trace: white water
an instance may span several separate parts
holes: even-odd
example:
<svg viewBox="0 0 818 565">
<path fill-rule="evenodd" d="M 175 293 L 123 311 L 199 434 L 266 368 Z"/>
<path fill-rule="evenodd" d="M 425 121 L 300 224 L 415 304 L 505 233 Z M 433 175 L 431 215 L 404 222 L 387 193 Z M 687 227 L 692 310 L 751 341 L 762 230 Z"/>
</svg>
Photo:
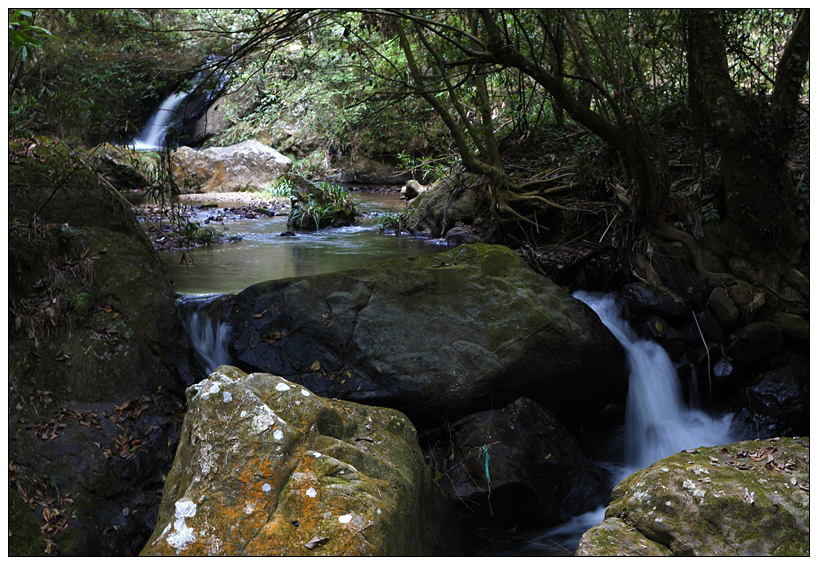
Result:
<svg viewBox="0 0 818 565">
<path fill-rule="evenodd" d="M 221 323 L 219 315 L 214 315 L 210 306 L 213 301 L 221 298 L 221 295 L 187 295 L 179 299 L 179 304 L 182 316 L 182 320 L 192 345 L 206 372 L 203 378 L 210 374 L 219 366 L 225 364 L 233 364 L 232 358 L 227 349 L 228 333 L 228 326 Z"/>
<path fill-rule="evenodd" d="M 613 296 L 577 291 L 573 295 L 592 309 L 625 349 L 630 372 L 626 414 L 624 466 L 609 466 L 615 483 L 665 457 L 686 449 L 727 444 L 738 440 L 730 434 L 731 415 L 715 418 L 685 404 L 675 367 L 665 350 L 658 344 L 649 340 L 640 339 L 621 316 Z M 529 545 L 532 549 L 560 547 L 572 552 L 577 548 L 581 535 L 604 519 L 605 506 L 600 506 L 596 510 L 574 517 L 569 521 L 547 531 L 533 539 Z"/>
<path fill-rule="evenodd" d="M 134 139 L 131 143 L 134 149 L 141 150 L 160 150 L 163 148 L 165 139 L 167 135 L 169 126 L 174 119 L 180 105 L 189 94 L 185 92 L 179 92 L 170 95 L 165 99 L 143 129 L 138 137 Z"/>
</svg>

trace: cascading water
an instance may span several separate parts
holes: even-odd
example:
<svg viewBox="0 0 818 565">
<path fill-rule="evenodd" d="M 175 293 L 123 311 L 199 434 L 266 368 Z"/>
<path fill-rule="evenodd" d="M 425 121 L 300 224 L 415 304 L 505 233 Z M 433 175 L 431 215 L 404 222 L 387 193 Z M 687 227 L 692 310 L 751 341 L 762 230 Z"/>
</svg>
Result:
<svg viewBox="0 0 818 565">
<path fill-rule="evenodd" d="M 225 364 L 234 364 L 233 360 L 227 349 L 228 327 L 221 323 L 221 316 L 219 315 L 220 305 L 224 297 L 223 295 L 186 295 L 179 298 L 178 302 L 184 326 L 188 334 L 190 341 L 205 372 L 203 378 L 210 374 L 219 366 Z"/>
<path fill-rule="evenodd" d="M 621 316 L 613 296 L 577 291 L 573 295 L 592 309 L 625 349 L 630 370 L 624 443 L 625 447 L 623 465 L 602 464 L 611 471 L 615 483 L 667 456 L 685 449 L 726 444 L 739 440 L 730 433 L 732 415 L 714 418 L 699 410 L 686 406 L 675 367 L 665 350 L 658 344 L 649 340 L 640 339 Z M 578 516 L 529 540 L 528 551 L 574 552 L 583 533 L 604 519 L 605 507 L 601 506 L 595 510 Z"/>
<path fill-rule="evenodd" d="M 179 92 L 172 94 L 165 99 L 143 129 L 139 137 L 135 138 L 131 143 L 134 149 L 141 150 L 160 150 L 164 145 L 168 132 L 175 120 L 181 104 L 188 96 L 188 92 Z"/>
<path fill-rule="evenodd" d="M 686 406 L 675 367 L 665 350 L 655 342 L 639 338 L 620 315 L 614 297 L 578 292 L 573 295 L 595 311 L 603 323 L 618 340 L 626 351 L 630 372 L 626 416 L 624 465 L 627 473 L 644 468 L 662 458 L 679 451 L 706 445 L 711 446 L 732 442 L 730 427 L 732 416 L 713 418 L 701 411 Z"/>
<path fill-rule="evenodd" d="M 137 150 L 160 150 L 166 146 L 171 131 L 178 135 L 179 131 L 173 131 L 180 129 L 186 120 L 195 120 L 206 111 L 209 106 L 225 89 L 229 81 L 229 77 L 222 71 L 216 68 L 220 57 L 211 54 L 203 61 L 202 68 L 189 83 L 193 87 L 188 91 L 181 91 L 173 93 L 164 100 L 142 129 L 140 135 L 133 139 L 128 145 Z"/>
</svg>

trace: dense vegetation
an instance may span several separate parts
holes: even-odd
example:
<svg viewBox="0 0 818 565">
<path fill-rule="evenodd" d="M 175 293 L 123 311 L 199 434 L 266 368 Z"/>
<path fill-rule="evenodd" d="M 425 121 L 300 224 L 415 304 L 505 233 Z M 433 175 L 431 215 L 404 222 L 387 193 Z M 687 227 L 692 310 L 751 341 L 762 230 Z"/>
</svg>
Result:
<svg viewBox="0 0 818 565">
<path fill-rule="evenodd" d="M 479 175 L 492 237 L 505 242 L 543 242 L 542 233 L 573 230 L 591 214 L 608 234 L 629 242 L 618 260 L 628 265 L 657 239 L 684 244 L 702 277 L 716 276 L 701 261 L 701 229 L 710 223 L 730 232 L 731 254 L 771 256 L 803 239 L 796 222 L 805 212 L 809 178 L 805 160 L 808 101 L 809 10 L 265 10 L 50 10 L 9 12 L 9 57 L 10 136 L 15 137 L 45 133 L 91 144 L 133 133 L 161 97 L 179 88 L 209 52 L 223 56 L 219 61 L 233 76 L 230 116 L 236 124 L 207 142 L 217 146 L 255 138 L 297 156 L 296 171 L 311 177 L 326 177 L 332 168 L 362 156 L 390 161 L 429 181 L 460 168 Z M 615 204 L 616 221 L 595 213 L 591 201 Z"/>
</svg>

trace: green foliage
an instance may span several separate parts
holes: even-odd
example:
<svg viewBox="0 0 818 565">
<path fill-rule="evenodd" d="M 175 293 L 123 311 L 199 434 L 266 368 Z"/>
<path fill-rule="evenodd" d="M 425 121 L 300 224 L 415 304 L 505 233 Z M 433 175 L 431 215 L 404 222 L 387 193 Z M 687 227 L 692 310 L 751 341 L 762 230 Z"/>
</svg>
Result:
<svg viewBox="0 0 818 565">
<path fill-rule="evenodd" d="M 292 197 L 293 193 L 293 187 L 292 182 L 290 179 L 283 177 L 279 177 L 272 183 L 264 188 L 261 192 L 265 195 L 269 195 L 268 198 L 283 199 L 288 199 Z"/>
<path fill-rule="evenodd" d="M 31 11 L 17 9 L 10 12 L 8 16 L 8 36 L 10 52 L 19 57 L 23 64 L 33 55 L 33 50 L 42 47 L 42 39 L 50 37 L 51 33 L 45 28 L 33 24 L 34 16 Z"/>
<path fill-rule="evenodd" d="M 80 315 L 84 316 L 91 312 L 94 304 L 91 294 L 88 292 L 78 292 L 70 297 L 69 301 L 72 309 Z"/>
<path fill-rule="evenodd" d="M 376 223 L 381 233 L 388 231 L 392 231 L 399 235 L 400 233 L 407 222 L 406 213 L 401 213 L 389 212 L 378 215 L 376 219 Z"/>
<path fill-rule="evenodd" d="M 342 187 L 323 182 L 319 182 L 312 186 L 319 190 L 301 198 L 294 199 L 292 207 L 288 217 L 288 228 L 292 230 L 315 230 L 342 222 L 351 222 L 359 213 L 359 201 L 346 189 Z"/>
</svg>

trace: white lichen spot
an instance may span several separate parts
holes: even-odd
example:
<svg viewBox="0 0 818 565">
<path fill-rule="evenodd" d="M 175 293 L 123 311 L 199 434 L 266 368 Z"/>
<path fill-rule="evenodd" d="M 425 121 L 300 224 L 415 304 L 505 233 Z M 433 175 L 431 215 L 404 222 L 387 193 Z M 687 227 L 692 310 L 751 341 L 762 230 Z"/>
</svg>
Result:
<svg viewBox="0 0 818 565">
<path fill-rule="evenodd" d="M 302 388 L 300 392 L 303 396 L 308 397 L 312 394 L 307 390 Z"/>
<path fill-rule="evenodd" d="M 352 515 L 350 514 L 344 514 L 346 515 L 339 516 L 338 521 L 343 524 L 349 523 L 352 519 Z"/>
<path fill-rule="evenodd" d="M 240 414 L 240 418 L 245 418 L 247 416 L 247 412 L 243 410 L 242 411 Z"/>
<path fill-rule="evenodd" d="M 202 393 L 202 398 L 203 400 L 207 398 L 208 396 L 212 394 L 216 394 L 220 391 L 220 387 L 218 383 L 210 383 L 210 387 Z"/>
<path fill-rule="evenodd" d="M 318 495 L 317 494 L 316 490 L 312 487 L 310 487 L 306 492 L 305 494 L 309 497 L 314 498 Z"/>
<path fill-rule="evenodd" d="M 178 550 L 182 550 L 186 548 L 189 543 L 193 542 L 196 538 L 195 532 L 193 528 L 187 526 L 185 519 L 196 515 L 196 505 L 190 498 L 184 498 L 179 500 L 175 504 L 175 512 L 174 533 L 170 534 L 166 539 L 168 544 Z"/>
<path fill-rule="evenodd" d="M 282 431 L 277 429 L 273 434 L 273 436 L 275 440 L 279 440 L 283 439 L 284 435 Z"/>
<path fill-rule="evenodd" d="M 300 406 L 300 400 L 296 400 L 295 403 L 295 404 Z"/>
<path fill-rule="evenodd" d="M 663 523 L 663 518 L 660 516 L 659 516 L 654 519 L 654 521 L 659 523 Z"/>
<path fill-rule="evenodd" d="M 665 467 L 661 467 L 661 471 L 664 472 L 669 472 L 669 468 Z"/>
<path fill-rule="evenodd" d="M 377 508 L 376 511 L 376 513 L 380 515 L 381 513 L 382 515 L 382 512 L 380 508 Z"/>
<path fill-rule="evenodd" d="M 275 388 L 277 391 L 282 392 L 288 391 L 291 387 L 286 384 L 282 382 L 282 383 L 277 384 Z"/>
<path fill-rule="evenodd" d="M 266 483 L 262 485 L 262 488 L 263 492 L 270 492 L 271 488 L 272 488 L 270 484 Z"/>
<path fill-rule="evenodd" d="M 250 513 L 251 515 L 254 510 L 254 504 L 250 503 L 248 503 L 245 508 L 244 511 L 245 513 L 249 515 Z"/>
<path fill-rule="evenodd" d="M 700 498 L 704 498 L 706 492 L 690 479 L 685 479 L 682 486 L 686 489 L 692 492 L 692 496 Z"/>
<path fill-rule="evenodd" d="M 650 493 L 647 491 L 636 491 L 633 496 L 637 501 L 642 502 L 643 502 L 650 499 Z"/>
<path fill-rule="evenodd" d="M 697 475 L 704 474 L 709 474 L 709 471 L 703 468 L 699 467 L 695 467 L 691 470 Z"/>
<path fill-rule="evenodd" d="M 223 401 L 225 402 L 229 402 L 232 400 L 232 396 L 230 392 L 225 391 L 224 393 L 223 391 Z"/>
<path fill-rule="evenodd" d="M 312 451 L 307 451 L 306 453 L 316 458 L 318 458 L 322 456 L 322 454 L 318 452 Z"/>
<path fill-rule="evenodd" d="M 672 505 L 671 501 L 666 501 L 665 504 L 666 506 L 671 507 Z"/>
<path fill-rule="evenodd" d="M 259 407 L 260 412 L 253 417 L 252 428 L 255 433 L 260 433 L 270 428 L 273 424 L 275 415 L 271 409 L 265 405 Z"/>
</svg>

